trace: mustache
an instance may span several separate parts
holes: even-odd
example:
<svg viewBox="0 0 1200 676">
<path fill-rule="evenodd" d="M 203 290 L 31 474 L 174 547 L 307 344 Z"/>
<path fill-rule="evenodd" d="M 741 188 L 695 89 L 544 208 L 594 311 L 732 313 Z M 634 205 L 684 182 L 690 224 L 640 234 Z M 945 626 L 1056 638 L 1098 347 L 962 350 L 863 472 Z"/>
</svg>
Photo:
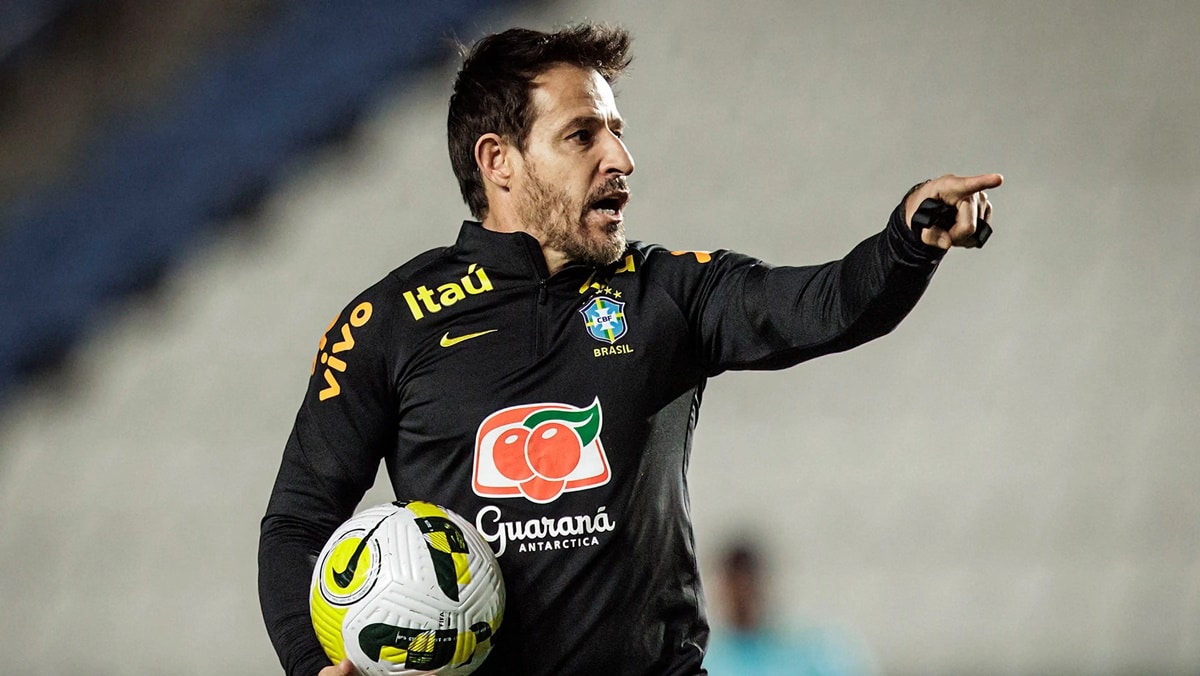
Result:
<svg viewBox="0 0 1200 676">
<path fill-rule="evenodd" d="M 617 175 L 606 181 L 603 187 L 609 190 L 619 190 L 628 191 L 628 178 L 624 175 Z"/>
<path fill-rule="evenodd" d="M 629 194 L 628 180 L 626 176 L 622 175 L 618 175 L 610 178 L 590 193 L 586 201 L 590 204 L 614 193 L 619 192 Z"/>
<path fill-rule="evenodd" d="M 619 175 L 611 178 L 601 186 L 601 194 L 606 194 L 617 191 L 629 192 L 627 176 Z"/>
</svg>

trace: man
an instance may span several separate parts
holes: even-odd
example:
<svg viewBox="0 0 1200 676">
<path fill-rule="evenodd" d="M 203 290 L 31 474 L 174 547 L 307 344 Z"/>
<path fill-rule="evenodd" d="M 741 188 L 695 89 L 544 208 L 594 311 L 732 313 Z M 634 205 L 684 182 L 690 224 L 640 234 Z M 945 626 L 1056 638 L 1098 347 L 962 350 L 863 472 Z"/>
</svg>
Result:
<svg viewBox="0 0 1200 676">
<path fill-rule="evenodd" d="M 314 557 L 334 528 L 352 514 L 383 460 L 397 497 L 441 503 L 472 520 L 499 555 L 508 593 L 508 607 L 491 654 L 477 674 L 699 674 L 707 635 L 684 476 L 705 379 L 730 369 L 775 369 L 852 347 L 889 332 L 917 302 L 946 248 L 968 243 L 979 219 L 991 216 L 982 190 L 1000 185 L 1000 176 L 941 177 L 912 189 L 881 231 L 839 261 L 812 267 L 777 267 L 731 252 L 681 252 L 625 240 L 623 216 L 635 163 L 622 140 L 623 123 L 609 85 L 628 64 L 629 37 L 619 29 L 583 25 L 548 34 L 518 29 L 483 38 L 467 53 L 450 102 L 448 145 L 464 199 L 479 222 L 464 222 L 454 245 L 418 255 L 350 302 L 322 339 L 308 392 L 297 417 L 261 529 L 260 592 L 266 625 L 288 674 L 352 674 L 348 663 L 330 667 L 309 625 L 307 598 Z M 908 224 L 919 203 L 929 196 L 958 207 L 957 220 L 948 231 L 931 227 L 917 237 Z"/>
</svg>

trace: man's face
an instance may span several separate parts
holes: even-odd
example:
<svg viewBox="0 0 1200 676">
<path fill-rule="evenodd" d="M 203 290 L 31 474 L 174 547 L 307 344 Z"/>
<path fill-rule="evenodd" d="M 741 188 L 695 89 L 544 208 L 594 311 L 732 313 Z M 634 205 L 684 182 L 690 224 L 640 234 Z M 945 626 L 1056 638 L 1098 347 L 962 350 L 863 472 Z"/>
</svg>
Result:
<svg viewBox="0 0 1200 676">
<path fill-rule="evenodd" d="M 531 100 L 536 117 L 521 157 L 521 169 L 513 186 L 515 206 L 522 223 L 546 247 L 563 253 L 568 259 L 594 265 L 604 265 L 617 261 L 626 246 L 622 210 L 629 196 L 625 177 L 634 171 L 633 159 L 621 140 L 623 125 L 609 84 L 595 71 L 564 65 L 553 67 L 535 79 Z"/>
</svg>

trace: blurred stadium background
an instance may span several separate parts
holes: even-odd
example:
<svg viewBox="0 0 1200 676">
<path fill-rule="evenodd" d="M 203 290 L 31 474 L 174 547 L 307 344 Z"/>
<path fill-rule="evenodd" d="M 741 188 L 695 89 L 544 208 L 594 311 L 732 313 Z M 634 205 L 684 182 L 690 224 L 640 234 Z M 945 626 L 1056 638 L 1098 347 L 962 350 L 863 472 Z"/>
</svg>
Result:
<svg viewBox="0 0 1200 676">
<path fill-rule="evenodd" d="M 733 248 L 785 264 L 834 259 L 880 226 L 909 184 L 940 173 L 1004 172 L 1008 183 L 995 192 L 997 234 L 985 250 L 951 254 L 921 305 L 891 337 L 781 374 L 728 374 L 711 382 L 692 459 L 693 513 L 705 568 L 725 539 L 748 534 L 763 542 L 773 561 L 776 611 L 789 621 L 836 627 L 860 638 L 883 674 L 1200 674 L 1200 265 L 1200 7 L 1193 2 L 601 2 L 221 0 L 10 0 L 0 3 L 0 562 L 0 670 L 7 674 L 278 673 L 257 607 L 255 553 L 259 521 L 321 330 L 350 297 L 417 252 L 449 242 L 465 214 L 446 157 L 443 119 L 456 59 L 448 42 L 519 24 L 545 28 L 582 18 L 622 23 L 635 34 L 635 67 L 616 89 L 637 164 L 630 236 L 688 249 Z"/>
</svg>

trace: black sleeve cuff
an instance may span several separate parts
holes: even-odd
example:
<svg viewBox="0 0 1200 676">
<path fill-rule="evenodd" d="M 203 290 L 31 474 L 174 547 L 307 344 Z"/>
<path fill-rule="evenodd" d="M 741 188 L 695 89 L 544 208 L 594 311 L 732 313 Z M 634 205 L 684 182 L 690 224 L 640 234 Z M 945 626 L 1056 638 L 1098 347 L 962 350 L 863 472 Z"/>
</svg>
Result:
<svg viewBox="0 0 1200 676">
<path fill-rule="evenodd" d="M 905 200 L 902 200 L 892 213 L 886 229 L 888 243 L 893 254 L 902 264 L 912 266 L 934 266 L 946 255 L 946 250 L 936 246 L 925 244 L 907 224 L 905 216 Z"/>
</svg>

